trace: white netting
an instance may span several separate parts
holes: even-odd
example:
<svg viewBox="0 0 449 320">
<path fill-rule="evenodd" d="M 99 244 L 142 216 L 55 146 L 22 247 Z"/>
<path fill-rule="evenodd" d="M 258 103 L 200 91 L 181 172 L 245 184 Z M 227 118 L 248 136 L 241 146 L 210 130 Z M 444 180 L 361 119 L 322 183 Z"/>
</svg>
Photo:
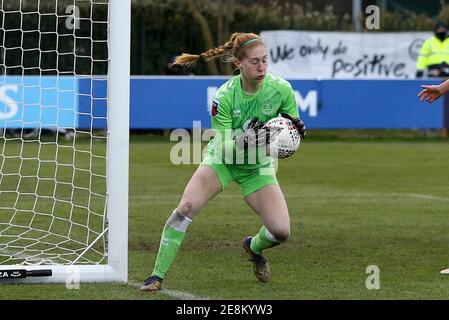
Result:
<svg viewBox="0 0 449 320">
<path fill-rule="evenodd" d="M 92 264 L 104 262 L 106 255 L 106 114 L 107 68 L 108 0 L 65 1 L 61 0 L 1 0 L 0 11 L 0 264 Z"/>
</svg>

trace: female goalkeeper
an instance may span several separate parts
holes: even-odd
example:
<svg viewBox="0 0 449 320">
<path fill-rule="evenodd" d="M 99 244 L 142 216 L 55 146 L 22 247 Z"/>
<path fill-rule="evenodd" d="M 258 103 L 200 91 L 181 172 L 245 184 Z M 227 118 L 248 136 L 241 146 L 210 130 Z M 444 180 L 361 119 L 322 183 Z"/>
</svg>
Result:
<svg viewBox="0 0 449 320">
<path fill-rule="evenodd" d="M 276 246 L 287 240 L 290 234 L 290 220 L 286 202 L 277 181 L 271 158 L 266 155 L 266 147 L 277 133 L 264 127 L 264 123 L 280 114 L 292 121 L 303 139 L 306 135 L 306 128 L 299 116 L 292 88 L 288 82 L 267 72 L 267 50 L 260 37 L 252 33 L 234 33 L 228 42 L 217 48 L 211 49 L 199 55 L 183 54 L 176 58 L 175 63 L 181 66 L 189 66 L 200 59 L 206 60 L 219 58 L 224 61 L 232 63 L 241 73 L 228 81 L 219 88 L 211 107 L 212 127 L 216 135 L 209 143 L 205 157 L 188 183 L 179 204 L 168 219 L 164 227 L 153 272 L 144 282 L 140 289 L 147 291 L 157 291 L 162 289 L 162 281 L 175 258 L 188 226 L 204 205 L 234 181 L 239 184 L 245 201 L 262 220 L 263 225 L 255 236 L 244 237 L 243 246 L 254 265 L 254 272 L 259 281 L 264 283 L 269 280 L 270 274 L 268 263 L 262 255 L 263 250 Z"/>
</svg>

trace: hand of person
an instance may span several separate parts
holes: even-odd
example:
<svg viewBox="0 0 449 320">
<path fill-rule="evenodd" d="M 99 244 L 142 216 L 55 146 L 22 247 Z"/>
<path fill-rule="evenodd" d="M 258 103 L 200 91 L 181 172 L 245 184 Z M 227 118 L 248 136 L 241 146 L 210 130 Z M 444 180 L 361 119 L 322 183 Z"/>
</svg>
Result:
<svg viewBox="0 0 449 320">
<path fill-rule="evenodd" d="M 257 119 L 258 118 L 253 118 L 248 125 L 247 129 L 240 135 L 236 137 L 236 141 L 237 145 L 240 150 L 245 150 L 251 147 L 259 147 L 264 145 L 268 145 L 276 137 L 280 130 L 273 128 L 268 128 L 264 127 L 265 124 Z"/>
<path fill-rule="evenodd" d="M 285 113 L 281 113 L 281 116 L 292 121 L 293 125 L 295 126 L 299 133 L 302 139 L 303 139 L 306 137 L 307 133 L 306 129 L 305 124 L 300 118 L 292 118 L 289 114 Z"/>
<path fill-rule="evenodd" d="M 420 92 L 418 94 L 419 99 L 420 97 L 420 101 L 426 101 L 430 103 L 431 103 L 436 100 L 444 94 L 444 93 L 440 86 L 436 85 L 421 85 L 422 88 L 425 88 Z"/>
</svg>

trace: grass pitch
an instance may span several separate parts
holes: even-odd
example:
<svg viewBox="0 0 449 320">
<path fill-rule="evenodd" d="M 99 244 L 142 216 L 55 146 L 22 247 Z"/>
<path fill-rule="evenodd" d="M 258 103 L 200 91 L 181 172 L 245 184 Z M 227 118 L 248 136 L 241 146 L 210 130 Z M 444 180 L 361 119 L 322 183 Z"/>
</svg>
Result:
<svg viewBox="0 0 449 320">
<path fill-rule="evenodd" d="M 423 141 L 304 141 L 299 152 L 291 158 L 279 162 L 278 178 L 289 207 L 291 219 L 291 238 L 281 246 L 266 251 L 272 273 L 272 280 L 267 284 L 258 283 L 252 272 L 252 267 L 241 247 L 243 236 L 256 234 L 261 225 L 259 219 L 244 202 L 237 184 L 232 185 L 208 204 L 190 226 L 178 255 L 164 282 L 165 292 L 149 294 L 141 292 L 136 288 L 152 270 L 163 225 L 181 197 L 184 188 L 197 165 L 172 165 L 169 158 L 171 143 L 151 140 L 144 137 L 133 137 L 130 148 L 129 255 L 129 284 L 82 284 L 78 290 L 69 290 L 63 284 L 43 285 L 6 285 L 1 287 L 0 299 L 171 299 L 194 298 L 228 299 L 446 299 L 449 295 L 449 276 L 440 276 L 440 269 L 449 267 L 449 221 L 447 217 L 449 206 L 448 169 L 449 143 L 435 140 Z M 380 289 L 367 290 L 364 282 L 371 274 L 366 272 L 368 266 L 376 265 L 380 271 Z"/>
</svg>

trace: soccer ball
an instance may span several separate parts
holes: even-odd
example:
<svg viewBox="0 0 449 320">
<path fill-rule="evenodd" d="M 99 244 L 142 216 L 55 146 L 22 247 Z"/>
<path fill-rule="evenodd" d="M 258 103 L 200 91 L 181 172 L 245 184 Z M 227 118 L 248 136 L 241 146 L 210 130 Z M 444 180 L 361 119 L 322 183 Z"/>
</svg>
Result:
<svg viewBox="0 0 449 320">
<path fill-rule="evenodd" d="M 268 128 L 278 128 L 280 131 L 273 141 L 270 142 L 269 146 L 270 152 L 270 156 L 283 159 L 289 157 L 295 153 L 298 149 L 300 145 L 301 137 L 295 126 L 292 124 L 291 120 L 287 119 L 283 117 L 277 117 L 269 120 L 265 125 Z"/>
</svg>

